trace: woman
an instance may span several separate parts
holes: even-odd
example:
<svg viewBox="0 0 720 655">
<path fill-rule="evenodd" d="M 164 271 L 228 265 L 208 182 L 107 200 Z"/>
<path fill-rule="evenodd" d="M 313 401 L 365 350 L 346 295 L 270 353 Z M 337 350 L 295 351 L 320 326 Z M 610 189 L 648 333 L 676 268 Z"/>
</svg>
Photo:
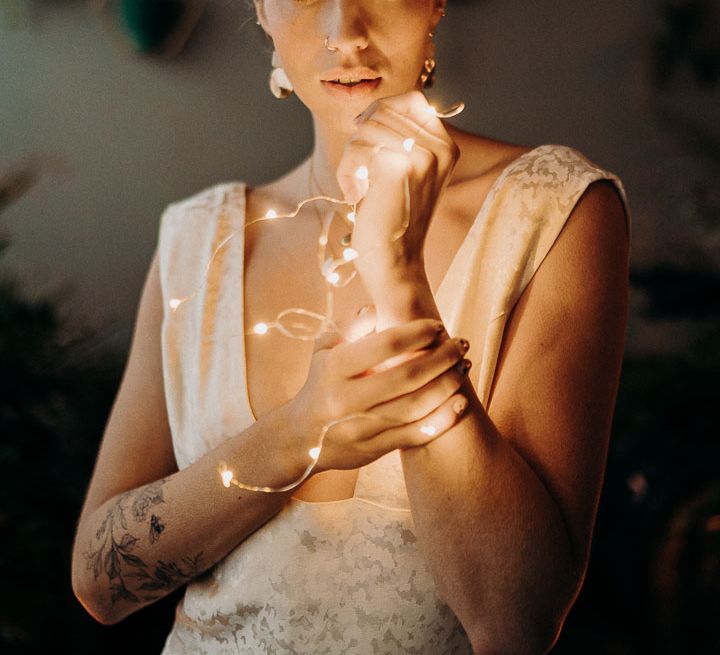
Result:
<svg viewBox="0 0 720 655">
<path fill-rule="evenodd" d="M 257 20 L 275 45 L 271 88 L 280 98 L 292 89 L 312 113 L 316 141 L 310 157 L 279 180 L 253 189 L 242 183 L 220 184 L 168 207 L 161 220 L 158 248 L 145 283 L 127 367 L 104 437 L 78 527 L 73 558 L 74 593 L 97 620 L 110 625 L 189 582 L 163 653 L 545 653 L 556 640 L 585 576 L 621 366 L 628 298 L 629 214 L 621 181 L 571 148 L 552 144 L 531 148 L 499 142 L 452 127 L 430 112 L 421 88 L 431 82 L 434 65 L 432 35 L 445 12 L 445 0 L 349 1 L 256 0 Z M 302 201 L 316 194 L 346 201 L 356 209 L 351 241 L 356 275 L 333 293 L 333 330 L 303 341 L 280 329 L 257 330 L 291 306 L 321 314 L 328 282 L 310 265 L 317 250 L 317 218 Z M 349 224 L 334 220 L 327 247 L 338 252 Z M 269 212 L 293 217 L 268 221 Z M 380 78 L 352 88 L 358 78 Z"/>
</svg>

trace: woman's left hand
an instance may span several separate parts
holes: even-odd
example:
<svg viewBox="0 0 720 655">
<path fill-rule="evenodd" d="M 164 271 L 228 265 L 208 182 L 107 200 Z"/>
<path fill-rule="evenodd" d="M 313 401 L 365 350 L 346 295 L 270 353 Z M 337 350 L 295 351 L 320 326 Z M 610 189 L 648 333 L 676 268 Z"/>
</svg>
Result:
<svg viewBox="0 0 720 655">
<path fill-rule="evenodd" d="M 357 129 L 346 145 L 337 173 L 337 179 L 347 201 L 351 204 L 358 202 L 351 245 L 359 254 L 354 263 L 363 280 L 375 280 L 381 284 L 405 275 L 409 271 L 424 274 L 423 247 L 428 228 L 439 198 L 460 155 L 459 147 L 449 136 L 442 123 L 421 92 L 414 90 L 409 92 L 376 100 L 356 119 Z M 368 179 L 358 179 L 355 172 L 362 166 L 367 167 Z M 407 223 L 407 230 L 398 238 L 394 239 Z"/>
</svg>

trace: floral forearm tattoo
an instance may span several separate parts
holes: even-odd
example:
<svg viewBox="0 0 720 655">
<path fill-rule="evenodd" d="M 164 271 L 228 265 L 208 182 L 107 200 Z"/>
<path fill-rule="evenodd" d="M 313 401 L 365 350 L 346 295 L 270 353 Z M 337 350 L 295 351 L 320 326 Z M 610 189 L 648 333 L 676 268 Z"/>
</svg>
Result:
<svg viewBox="0 0 720 655">
<path fill-rule="evenodd" d="M 183 557 L 180 563 L 158 560 L 154 566 L 148 566 L 142 558 L 132 552 L 140 539 L 129 532 L 126 511 L 136 524 L 145 522 L 148 526 L 147 538 L 150 544 L 156 543 L 165 529 L 157 506 L 164 503 L 163 488 L 168 479 L 167 477 L 138 489 L 122 494 L 109 509 L 96 533 L 96 548 L 90 547 L 84 554 L 87 564 L 87 570 L 92 569 L 96 580 L 104 573 L 109 577 L 112 603 L 122 600 L 137 602 L 157 600 L 165 594 L 156 594 L 161 590 L 169 593 L 196 576 L 201 572 L 202 551 L 190 558 Z"/>
</svg>

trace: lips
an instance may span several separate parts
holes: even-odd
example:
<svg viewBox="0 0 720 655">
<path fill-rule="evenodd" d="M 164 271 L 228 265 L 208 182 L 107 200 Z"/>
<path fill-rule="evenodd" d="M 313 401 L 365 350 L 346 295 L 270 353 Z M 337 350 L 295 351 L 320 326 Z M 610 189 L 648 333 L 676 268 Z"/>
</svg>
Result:
<svg viewBox="0 0 720 655">
<path fill-rule="evenodd" d="M 351 82 L 344 83 L 327 80 L 322 81 L 324 88 L 331 94 L 340 97 L 354 97 L 367 94 L 372 92 L 381 84 L 381 77 L 377 77 L 373 79 L 363 79 Z"/>
</svg>

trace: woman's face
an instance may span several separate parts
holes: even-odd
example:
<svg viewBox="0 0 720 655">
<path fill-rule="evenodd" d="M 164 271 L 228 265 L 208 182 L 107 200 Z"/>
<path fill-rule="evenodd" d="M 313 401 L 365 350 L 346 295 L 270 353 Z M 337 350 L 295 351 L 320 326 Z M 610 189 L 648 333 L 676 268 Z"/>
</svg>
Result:
<svg viewBox="0 0 720 655">
<path fill-rule="evenodd" d="M 428 33 L 434 30 L 442 15 L 446 0 L 255 0 L 258 18 L 263 28 L 272 39 L 281 64 L 292 83 L 297 96 L 317 117 L 352 128 L 351 120 L 377 98 L 400 94 L 420 87 L 419 77 L 425 59 L 432 53 Z M 375 83 L 356 86 L 333 84 L 330 80 L 339 78 L 342 72 L 345 77 L 380 77 Z M 325 47 L 326 36 L 330 48 L 337 48 L 334 52 Z"/>
</svg>

